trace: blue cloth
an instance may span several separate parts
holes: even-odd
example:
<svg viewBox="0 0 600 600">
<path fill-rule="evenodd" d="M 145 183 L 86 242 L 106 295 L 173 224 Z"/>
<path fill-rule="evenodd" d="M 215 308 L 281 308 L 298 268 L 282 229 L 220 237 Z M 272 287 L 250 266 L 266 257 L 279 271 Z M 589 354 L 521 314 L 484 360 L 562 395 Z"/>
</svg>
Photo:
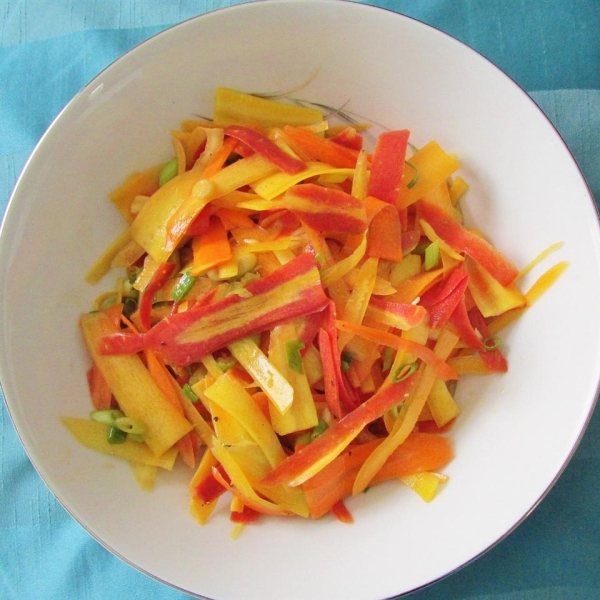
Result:
<svg viewBox="0 0 600 600">
<path fill-rule="evenodd" d="M 19 173 L 39 137 L 69 99 L 104 67 L 134 45 L 170 25 L 212 9 L 237 3 L 233 0 L 65 0 L 56 3 L 43 0 L 0 0 L 0 215 L 3 211 Z M 431 24 L 469 44 L 513 77 L 547 113 L 573 152 L 596 198 L 600 202 L 600 4 L 599 0 L 396 0 L 372 2 Z M 416 600 L 598 600 L 600 591 L 600 412 L 596 411 L 578 451 L 561 478 L 533 514 L 511 535 L 478 560 L 444 580 L 410 596 Z M 106 551 L 69 516 L 48 491 L 25 456 L 4 405 L 0 401 L 0 600 L 96 600 L 110 598 L 181 600 L 189 597 L 136 571 Z"/>
</svg>

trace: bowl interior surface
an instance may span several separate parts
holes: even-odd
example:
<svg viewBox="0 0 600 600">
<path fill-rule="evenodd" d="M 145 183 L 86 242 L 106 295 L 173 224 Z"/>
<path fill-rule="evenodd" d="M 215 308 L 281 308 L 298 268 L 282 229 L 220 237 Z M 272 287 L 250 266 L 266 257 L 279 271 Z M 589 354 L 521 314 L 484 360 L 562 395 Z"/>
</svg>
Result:
<svg viewBox="0 0 600 600">
<path fill-rule="evenodd" d="M 87 85 L 50 127 L 29 160 L 11 198 L 0 236 L 0 333 L 5 351 L 0 362 L 0 377 L 8 408 L 29 457 L 52 492 L 96 539 L 137 568 L 185 591 L 216 599 L 319 598 L 376 599 L 398 595 L 430 583 L 468 563 L 512 530 L 537 504 L 566 465 L 588 421 L 596 397 L 600 367 L 600 240 L 593 200 L 571 154 L 543 114 L 516 84 L 474 51 L 438 31 L 401 15 L 352 2 L 256 2 L 210 13 L 167 30 L 126 54 Z M 356 521 L 351 527 L 326 517 L 318 522 L 264 519 L 231 542 L 227 510 L 218 511 L 207 526 L 197 526 L 188 511 L 187 482 L 191 474 L 183 467 L 160 479 L 153 494 L 138 490 L 128 466 L 77 446 L 58 420 L 61 415 L 83 416 L 90 412 L 85 372 L 89 364 L 77 326 L 78 315 L 90 309 L 93 299 L 113 282 L 110 275 L 95 288 L 83 282 L 87 268 L 125 225 L 106 197 L 130 172 L 171 158 L 169 131 L 187 117 L 210 114 L 216 86 L 266 93 L 298 89 L 292 95 L 345 110 L 387 128 L 410 128 L 412 143 L 418 146 L 434 139 L 461 159 L 461 174 L 471 185 L 463 204 L 468 224 L 481 229 L 520 267 L 553 243 L 564 242 L 554 259 L 571 263 L 558 283 L 502 336 L 510 363 L 507 375 L 465 379 L 458 387 L 462 414 L 451 433 L 457 456 L 445 471 L 451 479 L 433 503 L 427 505 L 412 492 L 390 482 L 348 502 Z M 542 271 L 537 269 L 522 282 L 525 290 Z"/>
</svg>

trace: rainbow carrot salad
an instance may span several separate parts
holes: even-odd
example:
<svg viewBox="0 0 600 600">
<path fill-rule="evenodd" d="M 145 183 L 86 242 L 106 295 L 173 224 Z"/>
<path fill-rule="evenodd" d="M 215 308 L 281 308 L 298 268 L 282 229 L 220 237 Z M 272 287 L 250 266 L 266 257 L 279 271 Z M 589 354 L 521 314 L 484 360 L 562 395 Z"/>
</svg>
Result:
<svg viewBox="0 0 600 600">
<path fill-rule="evenodd" d="M 521 270 L 481 233 L 464 224 L 459 204 L 469 187 L 458 174 L 459 160 L 432 141 L 416 150 L 409 141 L 409 130 L 384 131 L 367 145 L 368 126 L 345 120 L 337 124 L 316 105 L 285 102 L 222 88 L 216 91 L 213 119 L 185 120 L 171 136 L 175 156 L 170 161 L 130 175 L 109 197 L 127 225 L 91 268 L 86 279 L 93 284 L 115 269 L 123 274 L 78 322 L 92 362 L 87 377 L 93 407 L 87 418 L 63 417 L 63 422 L 78 441 L 88 447 L 127 460 L 140 487 L 151 491 L 158 472 L 189 468 L 190 512 L 203 525 L 215 510 L 228 510 L 236 532 L 265 515 L 316 518 L 329 514 L 343 522 L 352 522 L 348 499 L 383 481 L 396 480 L 430 502 L 448 478 L 441 472 L 454 457 L 450 431 L 461 410 L 454 396 L 458 380 L 469 375 L 502 374 L 509 368 L 501 337 L 503 328 L 521 316 L 568 266 L 561 261 L 544 272 L 526 292 L 520 288 L 521 276 L 548 255 L 549 249 Z"/>
</svg>

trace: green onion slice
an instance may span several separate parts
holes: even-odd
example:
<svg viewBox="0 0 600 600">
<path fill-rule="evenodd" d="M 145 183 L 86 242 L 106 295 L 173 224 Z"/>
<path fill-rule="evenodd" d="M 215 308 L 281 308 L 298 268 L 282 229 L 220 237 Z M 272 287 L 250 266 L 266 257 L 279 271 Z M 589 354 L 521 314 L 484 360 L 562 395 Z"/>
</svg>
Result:
<svg viewBox="0 0 600 600">
<path fill-rule="evenodd" d="M 301 350 L 304 349 L 305 345 L 301 340 L 291 340 L 285 343 L 285 347 L 288 365 L 290 369 L 298 373 L 303 374 L 304 372 L 303 364 L 301 354 Z"/>
<path fill-rule="evenodd" d="M 130 433 L 136 435 L 141 435 L 145 432 L 145 428 L 143 424 L 139 421 L 130 417 L 124 416 L 116 419 L 114 426 L 126 433 Z"/>
<path fill-rule="evenodd" d="M 91 412 L 89 416 L 93 420 L 110 426 L 114 426 L 117 420 L 125 416 L 121 410 L 117 409 L 108 409 L 106 410 L 96 410 Z"/>
<path fill-rule="evenodd" d="M 501 345 L 502 341 L 499 336 L 495 335 L 484 339 L 483 342 L 483 346 L 485 351 L 491 351 L 497 349 Z"/>
<path fill-rule="evenodd" d="M 392 378 L 392 383 L 398 383 L 405 380 L 410 376 L 416 371 L 418 367 L 416 362 L 413 362 L 402 365 L 397 369 Z"/>
<path fill-rule="evenodd" d="M 107 441 L 111 444 L 120 444 L 125 442 L 127 438 L 127 433 L 119 428 L 115 425 L 110 427 L 108 434 Z"/>
<path fill-rule="evenodd" d="M 318 423 L 313 429 L 311 435 L 311 441 L 317 438 L 318 437 L 327 430 L 329 426 L 328 426 L 327 422 L 322 419 L 318 419 Z"/>
<path fill-rule="evenodd" d="M 179 280 L 173 289 L 171 293 L 171 298 L 176 302 L 183 300 L 191 290 L 194 285 L 196 281 L 197 277 L 192 275 L 186 271 L 181 276 Z"/>
<path fill-rule="evenodd" d="M 439 240 L 435 240 L 435 241 L 428 245 L 425 250 L 424 267 L 426 272 L 430 270 L 437 266 L 440 256 L 440 247 Z"/>
<path fill-rule="evenodd" d="M 352 363 L 354 358 L 352 354 L 351 353 L 347 351 L 343 351 L 341 354 L 341 369 L 344 373 L 348 371 Z"/>
<path fill-rule="evenodd" d="M 177 175 L 178 171 L 178 162 L 176 158 L 174 158 L 165 165 L 161 171 L 159 175 L 159 185 L 162 186 L 172 179 Z"/>
<path fill-rule="evenodd" d="M 188 383 L 187 383 L 182 386 L 182 390 L 185 395 L 192 403 L 196 403 L 199 399 L 198 395 L 194 392 L 190 384 Z"/>
</svg>

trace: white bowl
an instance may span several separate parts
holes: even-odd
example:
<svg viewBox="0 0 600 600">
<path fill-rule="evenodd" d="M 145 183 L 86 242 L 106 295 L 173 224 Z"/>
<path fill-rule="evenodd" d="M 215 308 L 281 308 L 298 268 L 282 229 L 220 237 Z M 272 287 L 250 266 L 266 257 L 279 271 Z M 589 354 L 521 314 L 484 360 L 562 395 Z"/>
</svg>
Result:
<svg viewBox="0 0 600 600">
<path fill-rule="evenodd" d="M 0 326 L 3 348 L 0 376 L 8 408 L 28 455 L 50 489 L 76 520 L 107 548 L 142 571 L 190 593 L 218 599 L 324 599 L 371 600 L 404 594 L 443 577 L 482 554 L 521 522 L 560 476 L 582 435 L 594 405 L 600 373 L 600 235 L 592 198 L 570 152 L 543 114 L 515 83 L 473 50 L 434 29 L 394 13 L 352 2 L 256 2 L 210 13 L 167 30 L 126 54 L 87 85 L 56 119 L 31 155 L 10 201 L 0 235 L 0 287 L 4 292 Z M 168 130 L 193 114 L 210 114 L 214 90 L 220 85 L 262 93 L 290 89 L 311 80 L 297 95 L 335 107 L 347 103 L 346 109 L 390 128 L 410 128 L 415 145 L 434 139 L 462 160 L 462 174 L 472 185 L 464 204 L 469 223 L 482 229 L 519 266 L 556 241 L 565 242 L 555 258 L 571 264 L 559 282 L 504 336 L 510 365 L 508 374 L 461 382 L 458 397 L 463 413 L 451 433 L 457 456 L 446 470 L 451 480 L 434 502 L 427 505 L 407 489 L 388 483 L 348 502 L 356 521 L 350 527 L 327 517 L 319 521 L 264 519 L 233 543 L 225 510 L 204 527 L 197 526 L 188 512 L 186 469 L 162 478 L 153 494 L 139 491 L 127 465 L 84 449 L 72 440 L 59 421 L 61 415 L 86 415 L 90 407 L 84 372 L 89 364 L 76 323 L 79 313 L 88 310 L 99 290 L 84 283 L 84 273 L 123 224 L 105 197 L 130 171 L 171 158 Z"/>
</svg>

